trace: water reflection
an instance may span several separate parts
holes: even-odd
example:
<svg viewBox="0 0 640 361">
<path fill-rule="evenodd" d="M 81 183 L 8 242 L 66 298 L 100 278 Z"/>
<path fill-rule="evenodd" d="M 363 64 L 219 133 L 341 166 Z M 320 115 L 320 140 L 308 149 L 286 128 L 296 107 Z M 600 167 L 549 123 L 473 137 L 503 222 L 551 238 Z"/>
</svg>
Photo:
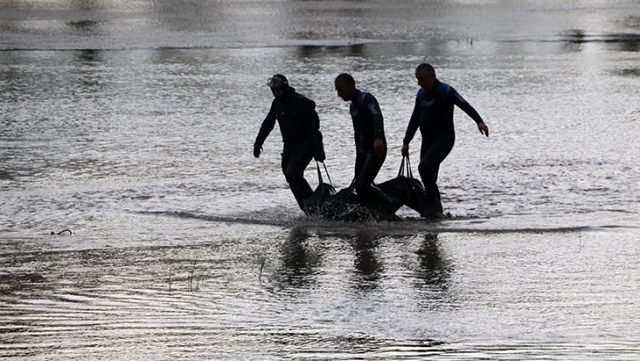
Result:
<svg viewBox="0 0 640 361">
<path fill-rule="evenodd" d="M 78 21 L 70 21 L 66 22 L 66 26 L 67 25 L 74 30 L 90 35 L 97 32 L 100 23 L 95 20 L 80 20 Z"/>
<path fill-rule="evenodd" d="M 416 270 L 417 286 L 425 291 L 424 297 L 433 297 L 438 298 L 442 296 L 442 293 L 448 289 L 450 276 L 452 272 L 451 265 L 442 254 L 437 234 L 426 234 L 420 247 L 416 252 L 418 259 L 418 267 Z"/>
<path fill-rule="evenodd" d="M 311 237 L 307 230 L 295 227 L 291 230 L 287 239 L 280 247 L 280 252 L 282 263 L 281 269 L 275 272 L 282 287 L 307 288 L 314 282 L 312 276 L 314 272 L 314 268 L 320 264 L 320 256 L 318 252 L 308 245 L 308 239 Z"/>
<path fill-rule="evenodd" d="M 390 54 L 429 54 L 434 57 L 440 55 L 449 54 L 463 47 L 473 47 L 472 43 L 465 42 L 463 45 L 458 42 L 451 42 L 434 39 L 436 40 L 408 42 L 385 42 L 379 43 L 373 42 L 369 43 L 365 42 L 336 45 L 304 45 L 293 47 L 292 50 L 286 49 L 290 54 L 298 59 L 304 59 L 323 58 L 329 56 L 338 56 L 346 58 L 373 58 L 386 57 Z M 351 66 L 357 70 L 367 63 L 354 62 Z"/>
<path fill-rule="evenodd" d="M 562 40 L 561 45 L 563 52 L 579 52 L 583 50 L 583 44 L 585 36 L 585 31 L 580 29 L 570 29 L 560 34 L 560 39 Z"/>
<path fill-rule="evenodd" d="M 613 39 L 609 41 L 605 41 L 608 45 L 609 50 L 618 51 L 635 52 L 640 51 L 640 34 L 618 34 L 619 37 Z"/>
<path fill-rule="evenodd" d="M 18 293 L 22 293 L 25 294 L 31 291 L 45 288 L 47 279 L 42 275 L 35 272 L 7 272 L 9 273 L 0 274 L 0 288 L 4 296 L 14 296 Z"/>
<path fill-rule="evenodd" d="M 366 290 L 369 289 L 374 289 L 378 287 L 378 283 L 380 276 L 384 269 L 383 265 L 378 259 L 376 255 L 376 249 L 379 243 L 379 237 L 367 231 L 363 230 L 358 232 L 352 244 L 355 252 L 355 256 L 354 265 L 356 270 L 354 283 L 357 288 Z"/>
<path fill-rule="evenodd" d="M 324 56 L 328 54 L 339 54 L 345 57 L 362 57 L 367 55 L 367 44 L 348 44 L 350 45 L 328 46 L 320 46 L 306 45 L 295 47 L 295 56 L 300 59 L 311 58 L 315 58 L 320 56 Z"/>
<path fill-rule="evenodd" d="M 102 92 L 107 88 L 111 86 L 111 76 L 101 67 L 105 62 L 103 50 L 93 49 L 78 50 L 73 52 L 73 59 L 75 67 L 75 77 L 63 81 L 72 80 L 76 86 L 74 86 L 77 95 L 89 96 L 91 94 L 98 94 Z M 81 102 L 82 97 L 76 96 L 74 101 Z M 91 110 L 91 107 L 85 107 L 86 110 Z"/>
<path fill-rule="evenodd" d="M 94 49 L 85 49 L 74 52 L 74 55 L 80 65 L 88 65 L 93 66 L 97 65 L 103 61 L 102 55 L 103 51 Z"/>
<path fill-rule="evenodd" d="M 640 68 L 623 68 L 625 69 L 621 69 L 613 71 L 612 70 L 612 74 L 620 76 L 629 77 L 640 77 Z"/>
<path fill-rule="evenodd" d="M 604 43 L 610 50 L 619 51 L 625 51 L 634 52 L 640 50 L 640 34 L 636 33 L 629 33 L 617 32 L 588 33 L 580 29 L 572 29 L 564 32 L 559 36 L 565 46 L 565 50 L 571 51 L 582 50 L 583 48 L 582 44 L 591 43 Z"/>
</svg>

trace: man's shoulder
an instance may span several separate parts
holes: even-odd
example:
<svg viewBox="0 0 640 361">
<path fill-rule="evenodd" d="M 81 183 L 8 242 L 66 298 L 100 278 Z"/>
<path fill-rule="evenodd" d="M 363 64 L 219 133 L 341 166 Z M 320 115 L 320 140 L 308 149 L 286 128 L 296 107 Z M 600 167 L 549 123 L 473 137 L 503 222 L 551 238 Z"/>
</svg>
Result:
<svg viewBox="0 0 640 361">
<path fill-rule="evenodd" d="M 439 82 L 437 85 L 437 90 L 440 96 L 444 98 L 448 95 L 450 94 L 453 89 L 449 84 L 443 82 Z"/>
<path fill-rule="evenodd" d="M 377 99 L 372 94 L 368 92 L 364 92 L 364 98 L 366 102 L 377 102 Z"/>
<path fill-rule="evenodd" d="M 356 93 L 356 94 L 354 98 L 354 102 L 361 106 L 372 102 L 376 100 L 374 96 L 371 93 L 360 90 Z"/>
<path fill-rule="evenodd" d="M 293 95 L 295 100 L 304 104 L 314 105 L 315 107 L 315 102 L 306 96 L 297 92 L 296 91 Z"/>
</svg>

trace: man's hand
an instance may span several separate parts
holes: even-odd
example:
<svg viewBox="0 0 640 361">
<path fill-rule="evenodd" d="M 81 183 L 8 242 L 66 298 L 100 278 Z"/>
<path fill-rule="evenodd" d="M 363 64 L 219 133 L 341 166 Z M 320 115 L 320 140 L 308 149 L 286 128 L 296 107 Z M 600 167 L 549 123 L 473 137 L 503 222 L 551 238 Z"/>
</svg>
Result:
<svg viewBox="0 0 640 361">
<path fill-rule="evenodd" d="M 386 151 L 385 146 L 383 140 L 378 138 L 379 139 L 375 139 L 374 144 L 374 151 L 376 155 L 380 157 L 384 156 L 384 155 Z"/>
<path fill-rule="evenodd" d="M 483 122 L 482 122 L 478 124 L 478 128 L 480 132 L 488 137 L 489 135 L 489 129 L 487 125 Z"/>
<path fill-rule="evenodd" d="M 407 144 L 403 144 L 401 151 L 402 155 L 406 157 L 407 155 L 408 157 L 409 151 L 409 145 Z"/>
<path fill-rule="evenodd" d="M 255 158 L 259 158 L 262 148 L 259 146 L 254 146 L 253 153 L 253 154 Z"/>
<path fill-rule="evenodd" d="M 326 158 L 326 156 L 324 152 L 319 152 L 314 155 L 314 159 L 317 161 L 323 163 Z"/>
</svg>

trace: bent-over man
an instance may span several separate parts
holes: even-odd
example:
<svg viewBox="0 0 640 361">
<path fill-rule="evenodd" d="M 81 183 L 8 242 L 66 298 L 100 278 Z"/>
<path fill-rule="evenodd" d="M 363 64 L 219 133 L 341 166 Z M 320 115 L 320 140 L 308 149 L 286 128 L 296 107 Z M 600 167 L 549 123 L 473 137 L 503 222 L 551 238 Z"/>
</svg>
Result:
<svg viewBox="0 0 640 361">
<path fill-rule="evenodd" d="M 315 108 L 315 102 L 296 92 L 294 88 L 290 86 L 286 77 L 280 74 L 276 74 L 268 80 L 267 84 L 275 96 L 270 109 L 262 124 L 254 144 L 253 154 L 257 159 L 261 152 L 263 143 L 278 121 L 283 143 L 283 147 L 281 164 L 283 173 L 298 204 L 303 211 L 308 214 L 304 203 L 314 192 L 304 177 L 304 171 L 312 158 L 322 163 L 325 158 L 322 137 L 319 127 L 319 118 Z"/>
<path fill-rule="evenodd" d="M 355 186 L 358 202 L 365 206 L 382 206 L 383 210 L 398 209 L 394 205 L 395 200 L 385 194 L 372 183 L 379 172 L 386 158 L 387 148 L 382 113 L 375 97 L 369 93 L 357 89 L 354 78 L 350 74 L 342 73 L 335 80 L 335 88 L 339 97 L 346 101 L 351 101 L 350 112 L 353 124 L 356 149 L 355 174 Z"/>
</svg>

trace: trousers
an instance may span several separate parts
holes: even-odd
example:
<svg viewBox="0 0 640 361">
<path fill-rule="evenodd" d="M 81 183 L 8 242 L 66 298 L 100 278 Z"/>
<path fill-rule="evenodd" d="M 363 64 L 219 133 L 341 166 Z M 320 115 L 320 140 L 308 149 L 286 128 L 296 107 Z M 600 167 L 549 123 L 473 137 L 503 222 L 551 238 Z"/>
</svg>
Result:
<svg viewBox="0 0 640 361">
<path fill-rule="evenodd" d="M 358 202 L 365 206 L 380 206 L 385 210 L 389 210 L 394 209 L 393 200 L 379 189 L 373 185 L 374 180 L 381 168 L 386 157 L 386 152 L 381 157 L 372 152 L 357 152 L 355 170 L 355 186 Z"/>
<path fill-rule="evenodd" d="M 313 157 L 310 147 L 300 146 L 289 146 L 284 149 L 282 153 L 281 163 L 282 171 L 289 186 L 300 208 L 306 213 L 305 207 L 303 202 L 313 194 L 312 188 L 304 177 L 304 172 L 306 168 L 311 161 Z"/>
<path fill-rule="evenodd" d="M 423 140 L 420 155 L 419 171 L 427 196 L 428 204 L 425 210 L 421 214 L 426 217 L 435 213 L 442 213 L 443 209 L 441 201 L 441 196 L 437 185 L 437 181 L 440 165 L 451 151 L 456 139 L 448 139 L 427 140 Z"/>
</svg>

